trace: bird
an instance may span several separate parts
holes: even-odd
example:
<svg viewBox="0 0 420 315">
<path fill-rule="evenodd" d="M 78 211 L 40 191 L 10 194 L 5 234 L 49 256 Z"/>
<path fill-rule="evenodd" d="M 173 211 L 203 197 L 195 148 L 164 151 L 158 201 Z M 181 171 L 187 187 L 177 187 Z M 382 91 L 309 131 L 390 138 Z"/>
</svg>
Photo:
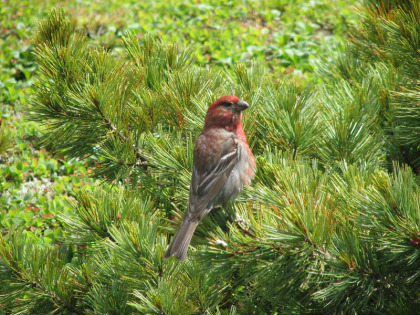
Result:
<svg viewBox="0 0 420 315">
<path fill-rule="evenodd" d="M 196 228 L 202 219 L 217 205 L 225 205 L 236 198 L 245 185 L 249 185 L 254 177 L 256 170 L 255 160 L 246 138 L 242 123 L 242 112 L 248 108 L 249 104 L 236 96 L 229 95 L 221 97 L 209 106 L 206 115 L 203 129 L 196 141 L 193 153 L 193 165 L 189 196 L 189 202 L 183 220 L 165 253 L 164 258 L 174 255 L 181 261 L 185 260 L 190 242 Z"/>
</svg>

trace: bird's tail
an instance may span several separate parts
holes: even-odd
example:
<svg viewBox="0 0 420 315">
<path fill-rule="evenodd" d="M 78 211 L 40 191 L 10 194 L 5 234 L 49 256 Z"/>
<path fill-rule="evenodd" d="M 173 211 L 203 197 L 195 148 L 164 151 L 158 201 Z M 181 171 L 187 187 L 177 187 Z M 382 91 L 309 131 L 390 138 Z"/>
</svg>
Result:
<svg viewBox="0 0 420 315">
<path fill-rule="evenodd" d="M 174 254 L 180 261 L 184 261 L 186 257 L 189 244 L 196 228 L 199 222 L 200 221 L 189 221 L 188 219 L 184 219 L 181 224 L 173 239 L 164 255 L 164 258 L 167 258 Z"/>
</svg>

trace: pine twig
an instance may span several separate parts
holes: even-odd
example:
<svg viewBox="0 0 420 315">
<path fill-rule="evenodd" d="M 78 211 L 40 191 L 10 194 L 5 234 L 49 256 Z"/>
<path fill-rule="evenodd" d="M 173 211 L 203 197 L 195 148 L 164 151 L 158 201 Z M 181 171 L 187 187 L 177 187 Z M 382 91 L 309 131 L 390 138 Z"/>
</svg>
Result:
<svg viewBox="0 0 420 315">
<path fill-rule="evenodd" d="M 104 120 L 108 129 L 114 132 L 116 132 L 119 138 L 123 143 L 127 143 L 127 139 L 125 135 L 120 131 L 118 131 L 117 127 L 113 124 L 112 123 L 108 117 L 106 117 L 100 108 L 98 103 L 96 102 L 95 101 L 95 106 L 99 114 Z M 124 165 L 131 166 L 139 166 L 143 168 L 146 171 L 149 165 L 149 161 L 144 157 L 144 153 L 143 152 L 137 145 L 133 144 L 133 148 L 136 154 L 136 158 L 140 159 L 141 162 L 132 163 L 128 163 Z"/>
<path fill-rule="evenodd" d="M 69 304 L 63 300 L 54 293 L 45 288 L 39 283 L 35 281 L 32 282 L 28 281 L 27 285 L 33 288 L 40 290 L 50 296 L 55 303 L 56 304 L 60 305 L 70 312 L 81 315 L 84 315 L 85 313 L 84 311 L 70 304 Z"/>
</svg>

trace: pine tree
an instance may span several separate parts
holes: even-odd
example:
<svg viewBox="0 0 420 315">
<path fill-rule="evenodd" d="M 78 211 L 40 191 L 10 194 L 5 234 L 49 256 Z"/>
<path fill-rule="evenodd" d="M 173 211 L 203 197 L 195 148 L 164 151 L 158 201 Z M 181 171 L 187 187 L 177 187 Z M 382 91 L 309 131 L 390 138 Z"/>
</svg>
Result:
<svg viewBox="0 0 420 315">
<path fill-rule="evenodd" d="M 349 44 L 318 65 L 317 71 L 323 82 L 313 87 L 294 82 L 273 80 L 274 74 L 266 73 L 264 63 L 239 64 L 230 72 L 219 73 L 196 66 L 192 48 L 183 48 L 146 34 L 142 40 L 129 31 L 123 38 L 126 54 L 121 55 L 90 45 L 61 10 L 52 10 L 48 18 L 41 22 L 34 40 L 36 56 L 40 69 L 35 96 L 30 109 L 33 118 L 46 123 L 48 130 L 41 142 L 72 157 L 96 157 L 95 175 L 104 180 L 94 191 L 81 190 L 73 207 L 75 213 L 60 216 L 66 227 L 66 234 L 58 244 L 41 245 L 30 242 L 21 230 L 12 229 L 0 237 L 0 302 L 6 312 L 23 313 L 176 314 L 321 313 L 388 313 L 413 314 L 420 308 L 420 190 L 418 174 L 420 163 L 418 88 L 419 78 L 418 31 L 420 27 L 420 4 L 416 1 L 370 1 L 359 6 L 361 22 L 352 30 Z M 186 263 L 172 258 L 163 261 L 163 253 L 187 205 L 194 141 L 201 130 L 206 109 L 213 100 L 224 94 L 237 94 L 251 105 L 245 116 L 244 125 L 257 161 L 258 172 L 252 185 L 225 211 L 212 212 L 197 228 Z"/>
</svg>

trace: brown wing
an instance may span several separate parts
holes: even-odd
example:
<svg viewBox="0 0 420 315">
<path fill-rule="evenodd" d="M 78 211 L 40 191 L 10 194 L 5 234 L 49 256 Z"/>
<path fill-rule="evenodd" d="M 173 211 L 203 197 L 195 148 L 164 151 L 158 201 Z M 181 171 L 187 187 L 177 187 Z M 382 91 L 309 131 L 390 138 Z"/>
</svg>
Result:
<svg viewBox="0 0 420 315">
<path fill-rule="evenodd" d="M 225 184 L 238 160 L 238 147 L 233 137 L 229 137 L 227 141 L 225 142 L 215 163 L 210 169 L 202 171 L 201 173 L 197 170 L 196 165 L 194 165 L 191 184 L 187 214 L 189 220 L 194 220 L 201 219 L 200 214 L 207 209 L 208 205 L 218 194 Z M 203 160 L 199 158 L 196 160 Z"/>
</svg>

